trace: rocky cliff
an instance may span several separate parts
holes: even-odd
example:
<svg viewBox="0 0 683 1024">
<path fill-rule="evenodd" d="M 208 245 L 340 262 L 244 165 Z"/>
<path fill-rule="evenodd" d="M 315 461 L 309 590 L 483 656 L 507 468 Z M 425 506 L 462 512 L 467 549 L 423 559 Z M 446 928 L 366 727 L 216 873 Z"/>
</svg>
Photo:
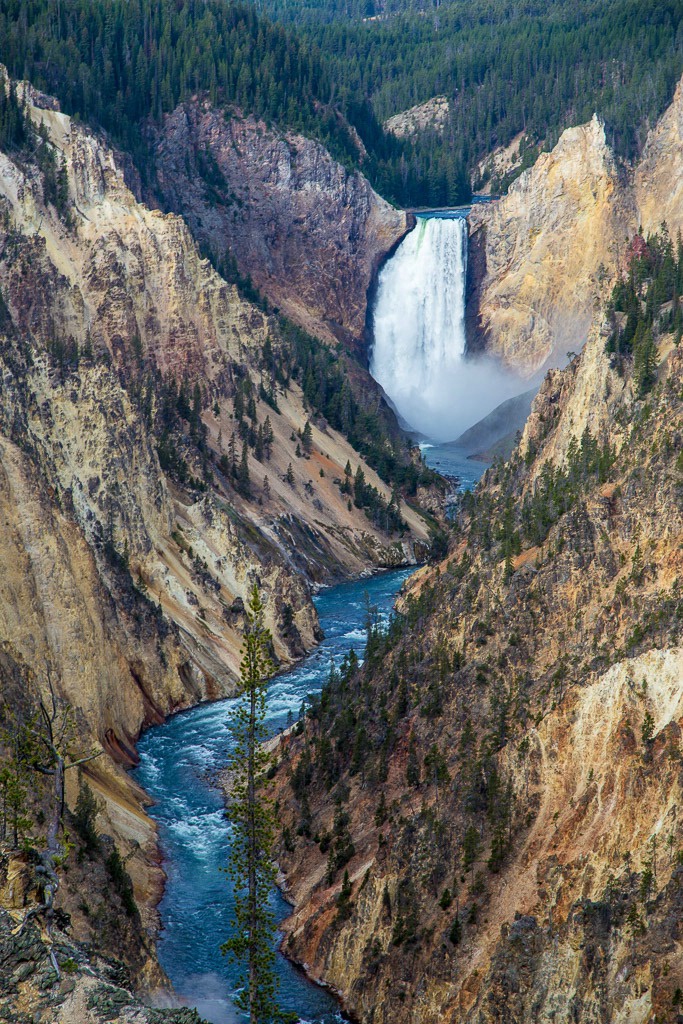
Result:
<svg viewBox="0 0 683 1024">
<path fill-rule="evenodd" d="M 322 145 L 292 133 L 283 134 L 250 117 L 228 116 L 207 101 L 183 104 L 165 118 L 155 137 L 156 186 L 167 208 L 182 215 L 202 247 L 217 263 L 234 261 L 239 274 L 250 279 L 273 304 L 306 329 L 331 341 L 341 341 L 349 348 L 363 354 L 367 293 L 380 261 L 407 231 L 406 215 L 382 200 L 360 173 L 348 171 L 330 157 Z"/>
<path fill-rule="evenodd" d="M 567 351 L 581 348 L 596 306 L 608 293 L 625 239 L 633 234 L 636 215 L 632 196 L 607 144 L 603 127 L 595 117 L 589 125 L 566 130 L 552 153 L 541 154 L 533 168 L 521 175 L 511 186 L 508 195 L 498 202 L 473 207 L 470 222 L 474 290 L 470 298 L 470 321 L 476 332 L 472 347 L 485 349 L 522 374 L 529 377 L 545 365 L 563 361 Z"/>
<path fill-rule="evenodd" d="M 657 230 L 665 220 L 674 239 L 682 224 L 681 170 L 683 166 L 683 87 L 679 84 L 671 105 L 649 135 L 642 156 L 636 166 L 617 165 L 597 117 L 588 125 L 566 130 L 551 153 L 541 153 L 534 166 L 520 176 L 500 201 L 475 207 L 470 217 L 470 268 L 468 315 L 472 351 L 488 350 L 509 367 L 529 377 L 541 369 L 564 363 L 567 352 L 581 348 L 596 310 L 609 293 L 618 269 L 623 266 L 627 242 L 641 226 L 645 234 Z"/>
<path fill-rule="evenodd" d="M 16 935 L 16 923 L 11 913 L 3 909 L 0 913 L 0 964 L 2 971 L 0 986 L 0 1012 L 3 1021 L 20 1020 L 11 1008 L 19 1005 L 25 1020 L 42 1021 L 52 1024 L 103 1024 L 104 1020 L 116 1024 L 203 1024 L 196 1011 L 184 1009 L 157 1010 L 143 1005 L 133 993 L 123 965 L 112 957 L 98 954 L 64 934 L 59 936 L 57 964 L 65 973 L 56 981 L 50 958 L 50 947 L 36 924 L 31 923 L 24 934 Z M 3 883 L 14 874 L 17 865 L 16 858 L 0 864 L 0 879 Z"/>
<path fill-rule="evenodd" d="M 144 797 L 124 770 L 136 761 L 135 742 L 142 728 L 185 706 L 234 693 L 245 621 L 244 604 L 251 585 L 259 584 L 277 663 L 288 664 L 313 646 L 319 633 L 309 585 L 382 565 L 410 564 L 425 553 L 430 532 L 421 514 L 399 500 L 400 528 L 372 517 L 342 489 L 347 465 L 360 470 L 376 508 L 389 508 L 393 491 L 304 397 L 303 370 L 278 320 L 245 300 L 201 256 L 183 219 L 148 208 L 127 187 L 120 162 L 104 139 L 59 112 L 56 102 L 22 86 L 32 129 L 31 146 L 0 151 L 0 509 L 0 643 L 5 657 L 44 695 L 49 677 L 57 695 L 71 706 L 78 721 L 80 748 L 103 753 L 82 770 L 101 801 L 100 827 L 115 839 L 133 882 L 144 934 L 155 935 L 154 907 L 162 882 L 152 823 L 143 812 Z M 160 980 L 151 943 L 140 959 L 139 935 L 124 944 L 137 982 L 151 986 Z M 78 909 L 78 899 L 66 886 L 60 898 L 70 905 L 76 939 L 98 943 L 100 925 Z M 381 403 L 377 391 L 361 382 L 346 394 L 345 417 L 363 393 L 366 416 Z M 337 357 L 308 348 L 319 374 Z M 405 448 L 397 433 L 386 438 L 386 452 Z M 66 792 L 72 809 L 78 792 L 75 776 Z"/>
<path fill-rule="evenodd" d="M 443 131 L 448 120 L 450 112 L 450 105 L 446 96 L 437 96 L 423 103 L 389 117 L 384 123 L 384 129 L 399 138 L 414 138 L 426 130 Z"/>
<path fill-rule="evenodd" d="M 372 636 L 362 669 L 347 663 L 312 710 L 303 735 L 282 741 L 279 792 L 286 825 L 280 856 L 295 908 L 285 927 L 285 950 L 339 990 L 350 1013 L 362 1022 L 513 1021 L 636 1022 L 677 1020 L 683 987 L 681 944 L 681 728 L 683 721 L 681 458 L 683 355 L 666 336 L 659 341 L 657 382 L 645 398 L 638 394 L 631 371 L 606 351 L 606 332 L 596 331 L 566 370 L 550 372 L 536 400 L 519 449 L 508 464 L 490 468 L 476 494 L 462 503 L 455 546 L 441 566 L 416 573 L 401 603 L 401 616 L 387 633 Z"/>
<path fill-rule="evenodd" d="M 683 187 L 682 182 L 683 160 L 683 82 L 679 82 L 672 103 L 648 137 L 643 154 L 635 173 L 635 191 L 640 223 L 646 233 L 658 230 L 662 221 L 666 221 L 673 238 L 683 227 Z"/>
</svg>

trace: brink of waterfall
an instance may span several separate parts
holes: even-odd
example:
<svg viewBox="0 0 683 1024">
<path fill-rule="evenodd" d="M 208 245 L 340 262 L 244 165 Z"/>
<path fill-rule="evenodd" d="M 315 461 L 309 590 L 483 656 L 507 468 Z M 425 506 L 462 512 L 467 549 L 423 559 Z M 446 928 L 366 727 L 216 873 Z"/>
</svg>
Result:
<svg viewBox="0 0 683 1024">
<path fill-rule="evenodd" d="M 373 316 L 374 341 L 370 369 L 372 375 L 381 385 L 401 417 L 410 428 L 437 440 L 450 440 L 520 388 L 490 360 L 472 361 L 466 359 L 465 310 L 468 235 L 467 218 L 463 215 L 417 217 L 416 227 L 408 234 L 380 272 Z"/>
</svg>

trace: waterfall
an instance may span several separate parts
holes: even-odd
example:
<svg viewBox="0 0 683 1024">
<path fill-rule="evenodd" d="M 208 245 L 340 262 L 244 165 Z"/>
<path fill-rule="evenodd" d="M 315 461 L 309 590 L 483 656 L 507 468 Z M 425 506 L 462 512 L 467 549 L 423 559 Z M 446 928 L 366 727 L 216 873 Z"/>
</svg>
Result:
<svg viewBox="0 0 683 1024">
<path fill-rule="evenodd" d="M 463 373 L 465 345 L 465 297 L 468 231 L 465 216 L 451 217 L 418 217 L 416 227 L 405 238 L 380 272 L 373 316 L 374 341 L 370 370 L 409 427 L 431 436 L 447 440 L 459 421 L 456 408 L 462 399 L 458 397 Z"/>
</svg>

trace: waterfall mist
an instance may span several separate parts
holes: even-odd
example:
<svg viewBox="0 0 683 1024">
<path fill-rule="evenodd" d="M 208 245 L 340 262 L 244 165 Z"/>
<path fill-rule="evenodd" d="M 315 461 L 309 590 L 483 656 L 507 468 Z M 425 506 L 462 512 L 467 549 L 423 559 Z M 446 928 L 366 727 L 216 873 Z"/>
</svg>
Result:
<svg viewBox="0 0 683 1024">
<path fill-rule="evenodd" d="M 504 400 L 520 392 L 525 386 L 489 359 L 473 360 L 465 358 L 465 301 L 468 231 L 465 216 L 451 217 L 421 217 L 380 272 L 373 316 L 374 343 L 370 369 L 372 375 L 381 385 L 401 417 L 409 427 L 436 440 L 452 440 Z"/>
</svg>

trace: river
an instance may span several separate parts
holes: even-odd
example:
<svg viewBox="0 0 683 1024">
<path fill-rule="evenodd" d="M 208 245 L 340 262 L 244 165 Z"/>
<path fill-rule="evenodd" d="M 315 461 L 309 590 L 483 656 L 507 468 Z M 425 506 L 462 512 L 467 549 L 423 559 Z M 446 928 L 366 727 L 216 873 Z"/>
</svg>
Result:
<svg viewBox="0 0 683 1024">
<path fill-rule="evenodd" d="M 488 464 L 479 461 L 470 459 L 467 452 L 457 447 L 452 443 L 441 444 L 437 442 L 421 442 L 420 447 L 426 464 L 455 483 L 458 491 L 473 490 L 486 469 Z"/>
<path fill-rule="evenodd" d="M 213 1024 L 231 1024 L 241 1018 L 232 1002 L 239 970 L 220 953 L 219 946 L 230 934 L 233 900 L 227 876 L 219 869 L 227 863 L 231 828 L 214 778 L 227 762 L 231 745 L 230 724 L 234 703 L 227 700 L 190 709 L 145 732 L 138 745 L 141 760 L 134 777 L 156 801 L 149 811 L 158 824 L 167 882 L 159 909 L 163 926 L 158 947 L 159 959 L 180 997 Z M 274 678 L 268 690 L 267 721 L 271 735 L 286 727 L 289 713 L 296 719 L 305 696 L 322 688 L 333 659 L 337 665 L 351 648 L 363 655 L 366 594 L 385 620 L 389 616 L 398 590 L 413 570 L 400 570 L 323 590 L 314 598 L 326 639 L 298 666 Z M 301 1020 L 326 1024 L 341 1020 L 336 1003 L 326 991 L 312 984 L 282 956 L 278 956 L 281 1008 L 299 1013 Z M 288 905 L 274 892 L 273 903 L 279 920 L 288 914 Z"/>
</svg>

